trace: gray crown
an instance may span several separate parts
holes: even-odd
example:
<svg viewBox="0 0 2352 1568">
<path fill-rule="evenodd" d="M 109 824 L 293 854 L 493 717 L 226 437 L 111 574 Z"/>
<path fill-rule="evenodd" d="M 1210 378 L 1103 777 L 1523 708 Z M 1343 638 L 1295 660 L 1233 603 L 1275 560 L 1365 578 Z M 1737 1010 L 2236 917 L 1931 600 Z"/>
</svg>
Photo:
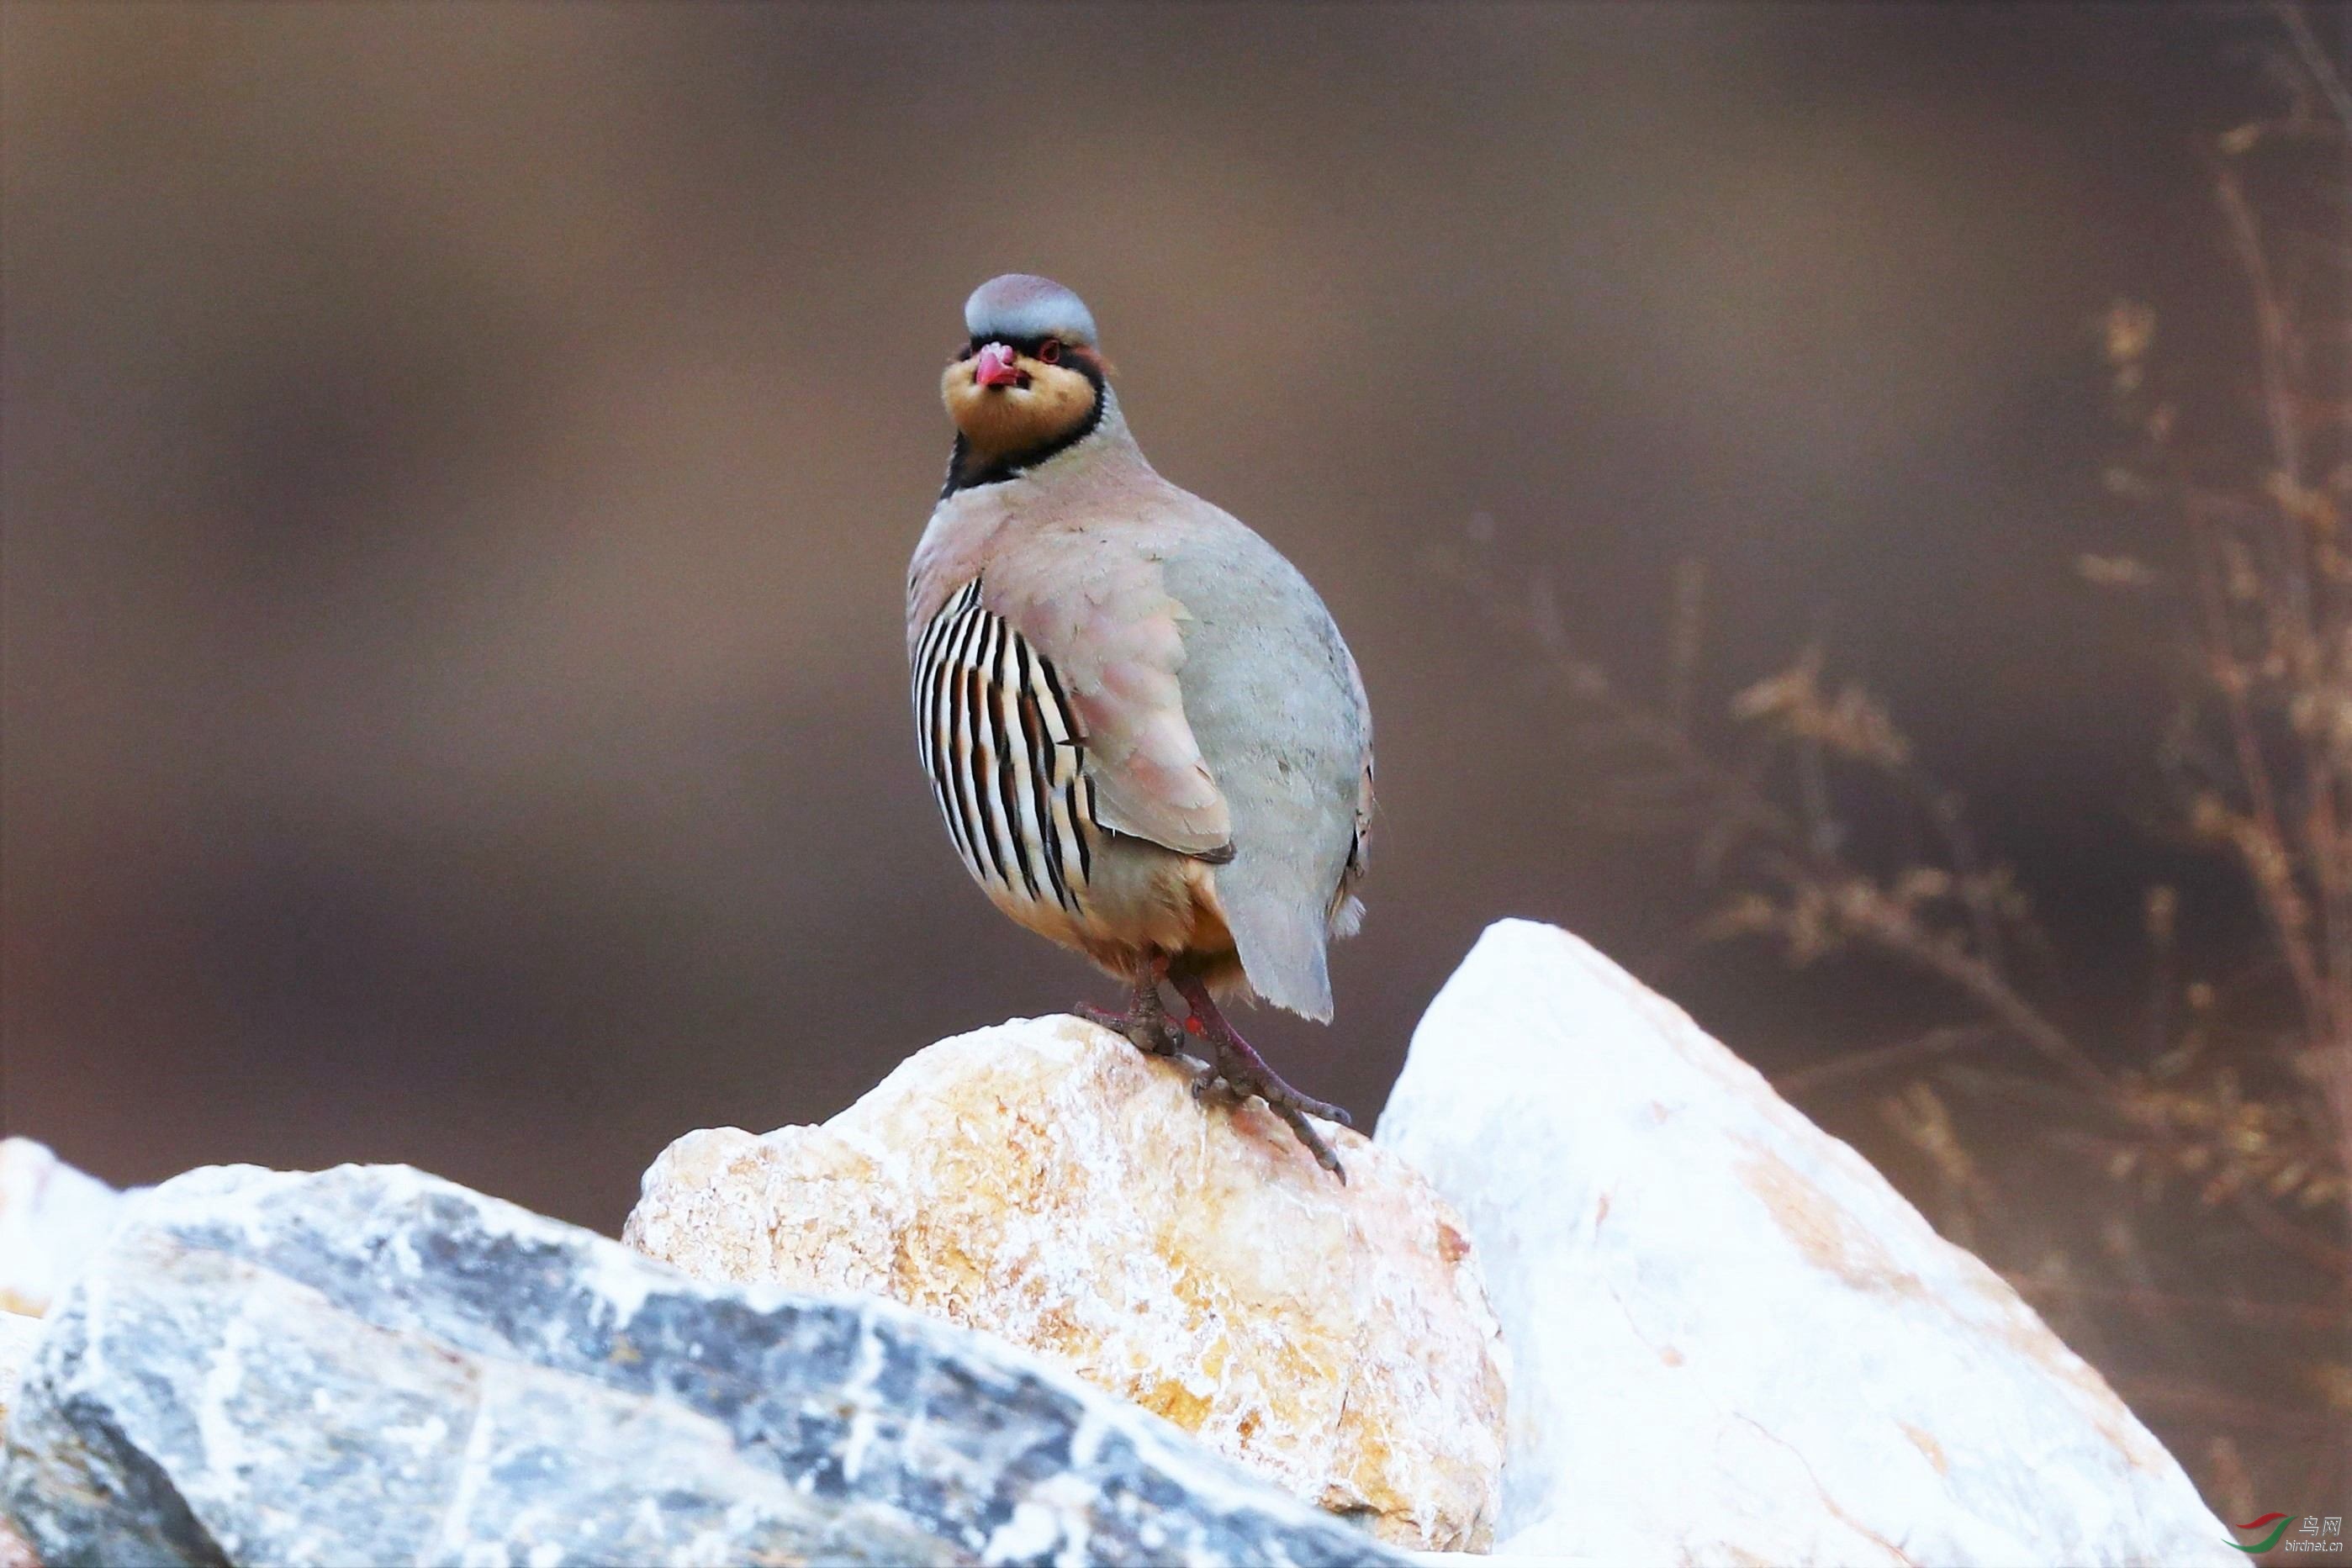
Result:
<svg viewBox="0 0 2352 1568">
<path fill-rule="evenodd" d="M 1053 337 L 1076 346 L 1092 347 L 1097 342 L 1095 322 L 1086 304 L 1072 290 L 1045 277 L 1026 274 L 1007 274 L 993 278 L 977 287 L 966 302 L 964 316 L 967 330 L 975 338 L 1022 340 Z"/>
</svg>

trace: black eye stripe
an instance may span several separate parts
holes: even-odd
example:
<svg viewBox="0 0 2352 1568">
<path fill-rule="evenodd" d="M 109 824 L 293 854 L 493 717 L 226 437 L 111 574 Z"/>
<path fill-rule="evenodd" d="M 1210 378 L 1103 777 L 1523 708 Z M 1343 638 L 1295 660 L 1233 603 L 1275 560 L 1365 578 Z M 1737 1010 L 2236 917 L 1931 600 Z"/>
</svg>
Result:
<svg viewBox="0 0 2352 1568">
<path fill-rule="evenodd" d="M 1064 354 L 1079 346 L 1065 334 L 1048 333 L 1024 337 L 1014 337 L 999 334 L 975 335 L 969 340 L 960 357 L 969 357 L 989 343 L 1002 343 L 1025 357 L 1037 358 L 1042 346 L 1049 340 L 1059 344 Z"/>
</svg>

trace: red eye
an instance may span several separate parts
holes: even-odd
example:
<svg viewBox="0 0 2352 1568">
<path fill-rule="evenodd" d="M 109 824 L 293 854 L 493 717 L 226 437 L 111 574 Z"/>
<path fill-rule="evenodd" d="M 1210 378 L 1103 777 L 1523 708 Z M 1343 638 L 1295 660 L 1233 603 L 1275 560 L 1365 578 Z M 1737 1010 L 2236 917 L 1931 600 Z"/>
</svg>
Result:
<svg viewBox="0 0 2352 1568">
<path fill-rule="evenodd" d="M 1058 362 L 1062 354 L 1062 345 L 1059 340 L 1049 338 L 1040 343 L 1035 357 L 1043 363 L 1051 364 Z"/>
</svg>

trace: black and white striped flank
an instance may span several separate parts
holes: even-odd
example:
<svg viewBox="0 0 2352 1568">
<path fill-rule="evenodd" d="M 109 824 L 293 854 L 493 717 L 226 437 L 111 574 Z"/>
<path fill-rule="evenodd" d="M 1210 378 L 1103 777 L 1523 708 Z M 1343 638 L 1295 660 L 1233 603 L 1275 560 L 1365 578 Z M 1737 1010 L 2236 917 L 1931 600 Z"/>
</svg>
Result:
<svg viewBox="0 0 2352 1568">
<path fill-rule="evenodd" d="M 1057 674 L 1007 622 L 981 605 L 981 580 L 973 579 L 941 605 L 919 641 L 913 662 L 913 695 L 921 758 L 956 848 L 971 875 L 1002 900 L 1059 907 L 1079 916 L 1097 847 L 1092 786 L 1083 771 L 1083 738 Z"/>
</svg>

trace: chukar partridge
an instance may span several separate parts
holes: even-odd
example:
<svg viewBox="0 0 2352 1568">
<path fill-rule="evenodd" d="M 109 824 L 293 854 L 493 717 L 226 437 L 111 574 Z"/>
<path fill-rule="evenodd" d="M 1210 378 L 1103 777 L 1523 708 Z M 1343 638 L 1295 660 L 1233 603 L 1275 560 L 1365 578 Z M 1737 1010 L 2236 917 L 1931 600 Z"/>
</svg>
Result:
<svg viewBox="0 0 2352 1568">
<path fill-rule="evenodd" d="M 1333 1013 L 1326 940 L 1355 929 L 1373 796 L 1370 708 L 1356 664 L 1326 608 L 1302 575 L 1256 532 L 1158 475 L 1137 446 L 1108 381 L 1091 312 L 1072 291 L 1040 277 L 1009 274 L 982 285 L 964 307 L 968 335 L 943 375 L 942 395 L 957 431 L 945 486 L 913 556 L 908 587 L 908 633 L 920 756 L 957 852 L 999 909 L 1129 984 L 1128 1010 L 1080 1009 L 1153 1053 L 1195 1059 L 1195 1092 L 1262 1096 L 1323 1166 L 1346 1178 L 1309 1116 L 1347 1124 L 1345 1112 L 1297 1092 L 1270 1069 L 1220 1010 L 1219 998 L 1262 998 L 1320 1021 Z M 1180 1029 L 1162 1004 L 1163 981 L 1186 1003 Z"/>
</svg>

